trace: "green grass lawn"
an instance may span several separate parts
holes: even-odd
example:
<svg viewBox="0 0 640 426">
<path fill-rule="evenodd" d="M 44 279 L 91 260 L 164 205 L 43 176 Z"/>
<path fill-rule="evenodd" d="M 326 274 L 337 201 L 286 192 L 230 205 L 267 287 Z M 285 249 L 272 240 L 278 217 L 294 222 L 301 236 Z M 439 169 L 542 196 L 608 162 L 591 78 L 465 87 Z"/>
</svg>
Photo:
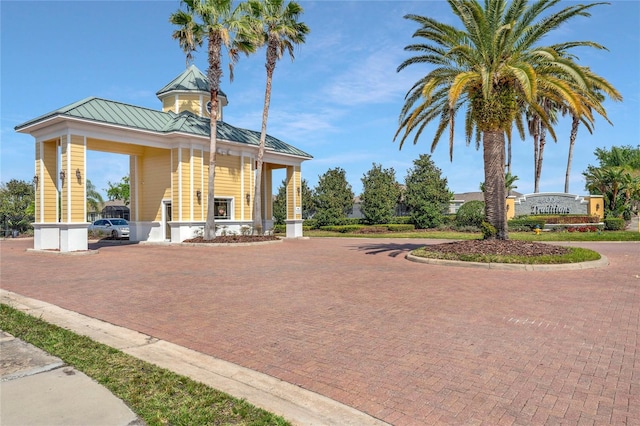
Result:
<svg viewBox="0 0 640 426">
<path fill-rule="evenodd" d="M 441 253 L 434 251 L 429 251 L 429 245 L 419 249 L 414 250 L 410 253 L 414 256 L 435 259 L 452 260 L 456 260 L 468 262 L 495 263 L 522 264 L 558 264 L 575 263 L 599 260 L 602 256 L 595 251 L 582 248 L 572 247 L 568 247 L 568 253 L 561 255 L 548 255 L 530 256 L 483 254 L 465 254 Z"/>
<path fill-rule="evenodd" d="M 509 238 L 514 240 L 531 241 L 623 241 L 640 241 L 640 233 L 627 231 L 604 231 L 600 232 L 543 232 L 537 235 L 533 232 L 509 232 Z M 365 238 L 416 238 L 460 240 L 481 239 L 482 237 L 481 232 L 471 233 L 451 231 L 421 230 L 409 232 L 360 234 L 362 233 L 344 233 L 316 230 L 308 230 L 303 233 L 308 237 L 332 237 Z"/>
<path fill-rule="evenodd" d="M 254 425 L 258 426 L 275 425 L 290 425 L 287 421 L 280 417 L 188 378 L 133 357 L 120 351 L 18 311 L 4 304 L 0 304 L 0 329 L 53 355 L 97 381 L 122 400 L 142 419 L 149 425 Z"/>
</svg>

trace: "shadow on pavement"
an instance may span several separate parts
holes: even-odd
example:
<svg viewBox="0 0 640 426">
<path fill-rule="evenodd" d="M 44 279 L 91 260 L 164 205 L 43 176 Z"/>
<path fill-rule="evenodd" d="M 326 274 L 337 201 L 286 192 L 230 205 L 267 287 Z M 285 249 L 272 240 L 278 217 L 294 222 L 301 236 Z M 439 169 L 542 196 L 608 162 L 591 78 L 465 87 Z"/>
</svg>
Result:
<svg viewBox="0 0 640 426">
<path fill-rule="evenodd" d="M 391 257 L 396 257 L 400 255 L 405 255 L 411 251 L 425 246 L 425 243 L 376 243 L 372 244 L 366 244 L 355 247 L 356 250 L 364 251 L 368 255 L 386 254 Z"/>
</svg>

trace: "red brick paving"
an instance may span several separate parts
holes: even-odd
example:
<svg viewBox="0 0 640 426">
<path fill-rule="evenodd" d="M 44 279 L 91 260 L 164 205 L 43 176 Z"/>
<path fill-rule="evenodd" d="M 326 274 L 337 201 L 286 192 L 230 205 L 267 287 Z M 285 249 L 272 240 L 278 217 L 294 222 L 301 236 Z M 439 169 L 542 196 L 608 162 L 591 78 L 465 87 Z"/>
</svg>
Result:
<svg viewBox="0 0 640 426">
<path fill-rule="evenodd" d="M 327 396 L 396 425 L 451 424 L 521 425 L 526 424 L 640 424 L 640 243 L 584 243 L 609 257 L 610 267 L 581 271 L 534 272 L 473 269 L 420 264 L 404 260 L 406 251 L 434 241 L 357 239 L 311 239 L 248 247 L 192 247 L 136 245 L 106 245 L 94 256 L 57 256 L 25 252 L 32 240 L 0 242 L 2 288 L 185 346 L 276 377 Z"/>
</svg>

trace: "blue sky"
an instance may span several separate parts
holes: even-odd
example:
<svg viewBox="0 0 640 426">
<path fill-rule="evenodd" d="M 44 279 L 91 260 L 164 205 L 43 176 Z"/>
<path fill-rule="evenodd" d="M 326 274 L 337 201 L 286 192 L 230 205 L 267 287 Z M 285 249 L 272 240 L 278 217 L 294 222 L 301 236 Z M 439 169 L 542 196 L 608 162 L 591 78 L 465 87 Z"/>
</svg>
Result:
<svg viewBox="0 0 640 426">
<path fill-rule="evenodd" d="M 393 138 L 406 91 L 429 70 L 426 66 L 412 66 L 397 74 L 396 67 L 410 55 L 402 49 L 411 42 L 416 25 L 402 17 L 408 13 L 427 15 L 444 22 L 455 23 L 446 1 L 300 1 L 305 11 L 302 20 L 312 29 L 305 44 L 297 48 L 294 62 L 285 56 L 276 67 L 267 132 L 315 156 L 303 164 L 303 176 L 313 188 L 319 176 L 334 167 L 343 167 L 356 195 L 362 191 L 361 177 L 376 163 L 396 171 L 396 179 L 402 183 L 415 158 L 430 151 L 433 130 L 427 129 L 416 146 L 407 141 L 401 151 Z M 34 173 L 34 138 L 13 131 L 16 125 L 81 99 L 94 96 L 151 108 L 162 108 L 154 93 L 185 69 L 185 56 L 171 37 L 173 27 L 167 19 L 179 6 L 179 1 L 4 1 L 0 2 L 1 26 L 1 167 L 0 182 L 16 179 L 31 180 Z M 570 192 L 581 194 L 585 191 L 581 172 L 596 162 L 593 152 L 598 147 L 637 145 L 640 140 L 640 2 L 632 0 L 594 8 L 592 18 L 578 18 L 557 30 L 549 40 L 593 40 L 606 46 L 610 51 L 576 50 L 581 62 L 610 81 L 624 95 L 623 103 L 605 103 L 612 126 L 598 116 L 593 136 L 582 127 L 578 134 L 572 168 Z M 224 75 L 222 85 L 230 103 L 225 109 L 225 121 L 240 127 L 260 130 L 265 81 L 264 50 L 237 63 L 233 84 Z M 453 163 L 448 160 L 448 137 L 443 138 L 432 156 L 453 192 L 477 191 L 483 176 L 482 152 L 465 145 L 463 131 L 456 130 Z M 563 192 L 567 157 L 570 118 L 564 118 L 557 129 L 558 141 L 547 143 L 541 181 L 541 192 Z M 123 156 L 89 152 L 87 177 L 101 190 L 128 174 L 128 159 Z M 533 192 L 533 141 L 514 139 L 513 173 L 519 177 L 518 192 Z M 206 72 L 206 53 L 195 53 L 195 65 Z"/>
</svg>

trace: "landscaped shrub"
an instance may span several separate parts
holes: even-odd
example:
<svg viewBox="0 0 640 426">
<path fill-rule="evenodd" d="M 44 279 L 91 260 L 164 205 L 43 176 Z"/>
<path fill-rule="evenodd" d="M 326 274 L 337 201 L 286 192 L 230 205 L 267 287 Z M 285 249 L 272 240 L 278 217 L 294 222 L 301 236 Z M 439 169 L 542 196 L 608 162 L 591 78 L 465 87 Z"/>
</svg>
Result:
<svg viewBox="0 0 640 426">
<path fill-rule="evenodd" d="M 390 232 L 406 232 L 415 230 L 415 226 L 411 224 L 387 224 L 386 227 Z"/>
<path fill-rule="evenodd" d="M 362 225 L 329 225 L 325 226 L 321 226 L 320 229 L 325 231 L 345 233 L 352 232 L 354 232 L 362 229 L 366 226 Z"/>
<path fill-rule="evenodd" d="M 599 216 L 581 215 L 535 215 L 533 216 L 528 216 L 528 218 L 543 220 L 547 224 L 571 224 L 592 223 L 596 223 L 600 222 Z"/>
<path fill-rule="evenodd" d="M 281 234 L 286 233 L 286 225 L 276 224 L 274 226 L 274 233 L 277 234 Z M 303 230 L 305 230 L 304 227 L 303 225 Z"/>
<path fill-rule="evenodd" d="M 511 231 L 531 231 L 537 228 L 543 229 L 545 225 L 545 220 L 537 217 L 528 216 L 530 217 L 521 217 L 512 219 L 508 221 L 508 229 Z"/>
<path fill-rule="evenodd" d="M 471 226 L 480 227 L 485 218 L 485 204 L 483 201 L 475 200 L 464 203 L 456 213 L 455 222 L 457 227 Z"/>
<path fill-rule="evenodd" d="M 472 233 L 476 233 L 481 231 L 480 227 L 476 226 L 456 226 L 454 230 L 455 232 Z M 452 231 L 451 227 L 447 227 L 443 226 L 443 228 L 438 230 L 448 231 Z"/>
<path fill-rule="evenodd" d="M 318 221 L 314 219 L 305 219 L 303 223 L 303 230 L 306 226 L 306 228 L 311 229 L 317 229 L 318 227 Z"/>
<path fill-rule="evenodd" d="M 409 216 L 393 216 L 389 223 L 392 224 L 411 224 L 411 217 Z"/>
<path fill-rule="evenodd" d="M 624 230 L 625 226 L 625 222 L 624 219 L 620 218 L 605 218 L 604 220 L 605 226 L 605 230 Z"/>
<path fill-rule="evenodd" d="M 600 230 L 597 226 L 589 225 L 587 226 L 570 226 L 566 228 L 567 232 L 596 232 Z"/>
<path fill-rule="evenodd" d="M 486 221 L 481 222 L 481 229 L 483 236 L 484 239 L 489 239 L 495 237 L 497 234 L 497 230 L 493 225 Z"/>
</svg>

